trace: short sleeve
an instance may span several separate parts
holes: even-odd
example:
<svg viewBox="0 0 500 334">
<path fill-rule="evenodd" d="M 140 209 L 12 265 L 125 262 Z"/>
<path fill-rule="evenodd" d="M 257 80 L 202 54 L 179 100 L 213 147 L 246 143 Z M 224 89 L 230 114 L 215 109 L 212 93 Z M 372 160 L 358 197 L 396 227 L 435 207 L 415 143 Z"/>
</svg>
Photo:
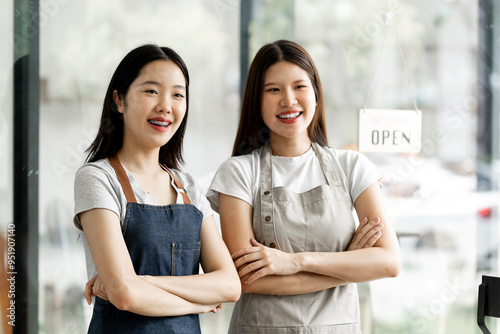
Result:
<svg viewBox="0 0 500 334">
<path fill-rule="evenodd" d="M 353 204 L 360 194 L 367 188 L 374 183 L 382 179 L 383 175 L 375 165 L 364 155 L 358 152 L 347 150 L 339 150 L 337 152 L 340 163 L 346 175 L 348 184 L 347 184 Z"/>
<path fill-rule="evenodd" d="M 92 209 L 101 208 L 110 210 L 116 213 L 119 218 L 120 216 L 120 201 L 111 183 L 111 181 L 105 171 L 94 165 L 88 164 L 83 166 L 76 172 L 75 176 L 74 193 L 75 205 L 73 222 L 78 229 L 83 230 L 79 219 L 78 214 Z"/>
<path fill-rule="evenodd" d="M 200 188 L 197 194 L 198 196 L 197 204 L 197 208 L 203 213 L 203 219 L 205 219 L 211 216 L 213 216 L 214 213 L 209 202 Z"/>
<path fill-rule="evenodd" d="M 254 175 L 252 165 L 253 155 L 246 155 L 244 156 L 232 157 L 225 161 L 219 168 L 215 174 L 207 193 L 207 198 L 214 211 L 219 212 L 219 193 L 235 197 L 243 200 L 253 206 L 253 197 L 255 185 Z"/>
</svg>

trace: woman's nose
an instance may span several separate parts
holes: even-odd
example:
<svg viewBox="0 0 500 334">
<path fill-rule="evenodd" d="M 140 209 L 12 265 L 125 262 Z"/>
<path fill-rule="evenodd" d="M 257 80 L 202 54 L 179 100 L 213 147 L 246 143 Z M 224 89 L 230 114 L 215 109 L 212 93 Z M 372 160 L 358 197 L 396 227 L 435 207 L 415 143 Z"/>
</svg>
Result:
<svg viewBox="0 0 500 334">
<path fill-rule="evenodd" d="M 293 90 L 292 90 L 286 89 L 288 90 L 285 90 L 282 97 L 281 104 L 284 107 L 288 107 L 293 105 L 297 103 L 297 101 L 294 93 Z"/>
<path fill-rule="evenodd" d="M 162 112 L 171 113 L 172 109 L 171 108 L 171 102 L 169 98 L 166 97 L 161 99 L 156 107 L 156 111 L 158 112 Z"/>
</svg>

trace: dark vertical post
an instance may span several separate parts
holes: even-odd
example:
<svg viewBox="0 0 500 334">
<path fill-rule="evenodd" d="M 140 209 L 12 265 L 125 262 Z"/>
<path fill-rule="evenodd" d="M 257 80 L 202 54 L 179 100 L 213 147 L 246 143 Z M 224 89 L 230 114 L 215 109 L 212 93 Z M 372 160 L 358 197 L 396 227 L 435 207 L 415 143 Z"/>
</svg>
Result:
<svg viewBox="0 0 500 334">
<path fill-rule="evenodd" d="M 252 0 L 242 0 L 240 6 L 240 97 L 242 100 L 249 64 L 249 47 L 250 33 L 249 28 L 252 17 Z"/>
<path fill-rule="evenodd" d="M 492 0 L 480 0 L 478 4 L 478 38 L 477 61 L 477 99 L 478 103 L 477 110 L 477 133 L 476 137 L 477 147 L 477 183 L 479 191 L 486 190 L 491 190 L 496 187 L 492 179 L 491 164 L 494 157 L 492 138 L 493 120 L 493 104 L 492 87 L 490 81 L 490 76 L 493 69 L 493 43 L 494 5 Z"/>
<path fill-rule="evenodd" d="M 15 228 L 15 268 L 9 268 L 15 277 L 15 325 L 12 332 L 27 334 L 38 333 L 38 210 L 39 158 L 38 154 L 39 126 L 39 35 L 40 23 L 39 0 L 15 0 L 14 5 L 14 67 L 13 71 L 14 105 L 13 125 L 14 129 L 13 170 L 14 207 L 13 212 Z"/>
</svg>

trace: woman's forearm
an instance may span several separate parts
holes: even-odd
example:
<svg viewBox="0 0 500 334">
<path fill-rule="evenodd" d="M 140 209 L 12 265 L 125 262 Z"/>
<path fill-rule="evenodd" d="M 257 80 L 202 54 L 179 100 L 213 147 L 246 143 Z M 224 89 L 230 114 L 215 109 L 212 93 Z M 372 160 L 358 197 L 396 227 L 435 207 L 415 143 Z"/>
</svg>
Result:
<svg viewBox="0 0 500 334">
<path fill-rule="evenodd" d="M 297 253 L 298 261 L 300 264 L 301 271 L 311 272 L 332 277 L 351 282 L 363 282 L 388 277 L 394 277 L 398 275 L 400 268 L 400 262 L 399 251 L 396 249 L 390 249 L 379 247 L 373 247 L 353 251 L 339 252 L 333 252 L 329 253 L 325 252 Z"/>
<path fill-rule="evenodd" d="M 148 316 L 175 316 L 189 314 L 207 313 L 217 305 L 205 305 L 200 303 L 196 303 L 185 299 L 179 296 L 166 291 L 147 281 L 143 277 L 136 276 L 131 278 L 124 284 L 118 284 L 114 287 L 108 287 L 106 291 L 109 297 L 109 301 L 120 310 L 127 311 L 138 314 Z"/>
<path fill-rule="evenodd" d="M 246 279 L 251 276 L 254 272 L 248 274 L 241 278 L 242 286 L 242 292 L 247 292 L 276 295 L 293 295 L 314 292 L 354 282 L 363 282 L 388 277 L 398 276 L 399 268 L 399 258 L 387 250 L 379 247 L 374 247 L 353 251 L 320 253 L 322 252 L 300 253 L 294 254 L 300 264 L 300 272 L 292 275 L 270 275 L 262 277 L 247 285 Z"/>
<path fill-rule="evenodd" d="M 252 274 L 247 275 L 241 279 L 242 289 L 242 293 L 253 293 L 273 295 L 295 295 L 315 292 L 343 285 L 350 283 L 349 282 L 333 277 L 307 272 L 301 272 L 291 275 L 281 276 L 277 275 L 265 276 L 249 284 L 246 283 L 246 279 Z"/>
<path fill-rule="evenodd" d="M 168 292 L 194 303 L 207 305 L 238 301 L 240 289 L 237 285 L 238 281 L 227 279 L 233 273 L 226 273 L 222 270 L 198 275 L 184 276 L 143 276 L 147 281 Z"/>
<path fill-rule="evenodd" d="M 253 272 L 241 278 L 242 288 L 242 292 L 246 293 L 250 292 L 254 293 L 276 295 L 292 295 L 309 293 L 347 284 L 351 282 L 363 282 L 386 277 L 396 277 L 399 269 L 399 261 L 398 257 L 391 258 L 391 254 L 387 254 L 387 250 L 375 247 L 360 250 L 345 252 L 319 253 L 295 253 L 301 266 L 301 272 L 291 275 L 271 275 L 262 277 L 247 285 L 246 280 Z"/>
</svg>

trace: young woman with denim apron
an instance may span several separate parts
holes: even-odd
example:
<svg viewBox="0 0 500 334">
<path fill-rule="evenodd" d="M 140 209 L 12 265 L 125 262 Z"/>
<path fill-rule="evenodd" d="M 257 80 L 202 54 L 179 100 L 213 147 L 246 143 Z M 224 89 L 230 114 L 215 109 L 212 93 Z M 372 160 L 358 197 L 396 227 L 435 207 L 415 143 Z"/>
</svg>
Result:
<svg viewBox="0 0 500 334">
<path fill-rule="evenodd" d="M 219 234 L 205 198 L 191 177 L 178 169 L 182 156 L 182 143 L 187 116 L 189 76 L 183 61 L 173 50 L 152 45 L 145 45 L 131 51 L 121 62 L 111 80 L 105 100 L 98 136 L 90 148 L 88 162 L 78 170 L 75 179 L 75 224 L 83 231 L 90 279 L 84 294 L 88 302 L 96 297 L 88 333 L 200 333 L 198 313 L 218 312 L 222 303 L 237 300 L 241 289 L 236 271 L 226 248 Z M 200 263 L 204 271 L 203 275 L 197 275 Z"/>
<path fill-rule="evenodd" d="M 399 250 L 395 234 L 383 208 L 378 180 L 381 176 L 373 165 L 360 153 L 331 149 L 327 145 L 322 92 L 318 74 L 310 57 L 304 49 L 295 43 L 287 41 L 278 41 L 264 46 L 256 55 L 250 68 L 243 100 L 241 117 L 232 157 L 219 168 L 210 187 L 208 196 L 213 208 L 220 212 L 223 237 L 231 253 L 241 279 L 243 293 L 234 310 L 229 333 L 361 333 L 357 289 L 354 283 L 398 275 L 400 265 Z M 355 212 L 361 224 L 356 229 Z"/>
</svg>

